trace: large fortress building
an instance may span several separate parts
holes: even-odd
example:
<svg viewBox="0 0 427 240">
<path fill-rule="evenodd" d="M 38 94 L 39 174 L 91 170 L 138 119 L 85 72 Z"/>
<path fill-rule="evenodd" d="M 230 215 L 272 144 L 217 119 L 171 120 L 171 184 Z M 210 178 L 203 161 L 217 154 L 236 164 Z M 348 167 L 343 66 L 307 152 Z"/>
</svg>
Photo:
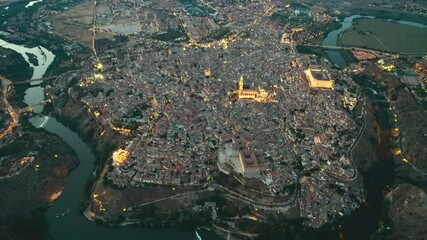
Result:
<svg viewBox="0 0 427 240">
<path fill-rule="evenodd" d="M 309 68 L 309 69 L 305 71 L 305 73 L 309 83 L 309 86 L 313 88 L 325 88 L 332 89 L 333 87 L 334 81 L 330 79 L 329 75 L 328 74 L 325 70 L 321 70 L 320 68 Z"/>
</svg>

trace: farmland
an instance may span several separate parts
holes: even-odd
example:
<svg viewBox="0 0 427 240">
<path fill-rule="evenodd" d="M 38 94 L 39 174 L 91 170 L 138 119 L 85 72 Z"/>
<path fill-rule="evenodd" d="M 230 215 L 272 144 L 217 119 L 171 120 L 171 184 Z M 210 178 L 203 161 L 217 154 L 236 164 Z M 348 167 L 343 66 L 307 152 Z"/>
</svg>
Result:
<svg viewBox="0 0 427 240">
<path fill-rule="evenodd" d="M 342 35 L 341 40 L 342 45 L 347 46 L 354 46 L 383 51 L 397 53 L 422 54 L 427 52 L 427 46 L 425 43 L 425 39 L 427 39 L 427 29 L 418 27 L 410 26 L 388 21 L 376 19 L 360 19 L 348 30 Z"/>
</svg>

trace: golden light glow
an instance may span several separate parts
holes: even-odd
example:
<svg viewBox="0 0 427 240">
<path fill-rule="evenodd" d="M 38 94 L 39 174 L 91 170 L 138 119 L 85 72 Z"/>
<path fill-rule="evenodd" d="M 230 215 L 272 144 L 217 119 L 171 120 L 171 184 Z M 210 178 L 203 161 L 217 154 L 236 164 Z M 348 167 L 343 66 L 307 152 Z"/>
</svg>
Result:
<svg viewBox="0 0 427 240">
<path fill-rule="evenodd" d="M 304 31 L 306 29 L 302 28 L 292 28 L 291 31 L 291 33 L 287 34 L 288 33 L 283 33 L 281 37 L 280 43 L 282 44 L 286 44 L 293 43 L 292 38 L 293 34 L 297 33 L 298 32 Z"/>
<path fill-rule="evenodd" d="M 311 68 L 305 71 L 305 72 L 307 79 L 308 77 L 310 87 L 317 88 L 324 88 L 333 89 L 333 87 L 334 81 L 328 78 L 326 72 L 320 69 L 311 69 Z M 315 72 L 319 73 L 324 75 L 324 78 L 318 78 L 316 75 L 315 77 Z"/>
<path fill-rule="evenodd" d="M 113 166 L 120 166 L 124 164 L 124 163 L 128 158 L 129 152 L 123 149 L 119 149 L 114 152 L 112 157 L 113 159 Z"/>
<path fill-rule="evenodd" d="M 386 64 L 384 60 L 383 61 L 382 59 L 378 61 L 377 64 L 382 70 L 387 71 L 391 71 L 395 69 L 395 65 L 393 64 Z"/>
<path fill-rule="evenodd" d="M 132 130 L 124 128 L 120 128 L 113 126 L 111 128 L 116 131 L 120 132 L 121 134 L 128 135 L 132 132 L 130 131 Z"/>
<path fill-rule="evenodd" d="M 94 74 L 94 79 L 97 80 L 103 80 L 104 78 L 105 77 L 101 74 L 97 73 Z"/>
<path fill-rule="evenodd" d="M 393 128 L 391 131 L 391 135 L 394 137 L 398 137 L 400 134 L 399 128 Z"/>
<path fill-rule="evenodd" d="M 260 102 L 278 102 L 278 101 L 272 98 L 271 94 L 270 94 L 265 90 L 259 87 L 257 88 L 259 89 L 244 89 L 244 81 L 243 76 L 241 76 L 238 87 L 238 89 L 234 91 L 234 93 L 238 98 L 240 100 L 246 100 Z"/>
<path fill-rule="evenodd" d="M 19 118 L 18 114 L 16 114 L 14 110 L 7 100 L 7 96 L 8 92 L 7 91 L 3 91 L 3 94 L 5 106 L 8 111 L 10 115 L 11 119 L 9 126 L 2 132 L 0 132 L 0 139 L 2 138 L 12 131 L 17 124 L 18 124 Z M 7 79 L 0 76 L 0 80 L 2 80 L 7 83 L 6 84 L 6 85 L 10 85 L 11 83 L 11 81 Z M 7 89 L 7 88 L 8 87 L 4 88 Z"/>
<path fill-rule="evenodd" d="M 96 217 L 96 214 L 94 212 L 90 211 L 89 214 L 89 215 L 92 219 Z"/>
<path fill-rule="evenodd" d="M 62 193 L 62 191 L 58 191 L 60 192 L 56 192 L 51 195 L 49 199 L 51 202 L 55 201 Z"/>
<path fill-rule="evenodd" d="M 204 71 L 204 75 L 207 79 L 208 78 L 212 77 L 213 73 L 211 69 L 209 68 L 207 69 L 205 69 Z"/>
<path fill-rule="evenodd" d="M 401 155 L 401 149 L 397 148 L 398 149 L 393 149 L 392 151 L 393 155 L 397 156 Z"/>
<path fill-rule="evenodd" d="M 34 157 L 23 157 L 23 159 L 22 157 L 20 161 L 19 161 L 21 165 L 24 165 L 33 161 L 34 159 Z"/>
<path fill-rule="evenodd" d="M 248 218 L 254 221 L 258 221 L 258 218 L 254 216 L 249 216 Z"/>
<path fill-rule="evenodd" d="M 280 43 L 284 44 L 289 43 L 290 43 L 290 42 L 287 37 L 288 35 L 285 33 L 283 33 L 281 39 Z"/>
<path fill-rule="evenodd" d="M 100 71 L 101 70 L 103 69 L 103 64 L 99 62 L 95 64 L 95 69 Z"/>
</svg>

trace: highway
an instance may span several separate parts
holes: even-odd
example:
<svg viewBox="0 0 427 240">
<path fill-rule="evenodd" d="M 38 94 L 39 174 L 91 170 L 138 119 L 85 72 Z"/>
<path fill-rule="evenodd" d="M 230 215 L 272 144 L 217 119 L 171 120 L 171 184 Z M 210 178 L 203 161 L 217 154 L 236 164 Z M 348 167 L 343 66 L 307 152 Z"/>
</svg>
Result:
<svg viewBox="0 0 427 240">
<path fill-rule="evenodd" d="M 10 115 L 11 121 L 9 125 L 4 131 L 0 133 L 0 139 L 1 139 L 12 131 L 13 129 L 18 123 L 19 116 L 18 115 L 14 110 L 10 104 L 7 99 L 9 94 L 10 86 L 12 83 L 11 81 L 5 78 L 0 76 L 0 80 L 2 83 L 3 89 L 2 91 L 3 101 Z"/>
</svg>

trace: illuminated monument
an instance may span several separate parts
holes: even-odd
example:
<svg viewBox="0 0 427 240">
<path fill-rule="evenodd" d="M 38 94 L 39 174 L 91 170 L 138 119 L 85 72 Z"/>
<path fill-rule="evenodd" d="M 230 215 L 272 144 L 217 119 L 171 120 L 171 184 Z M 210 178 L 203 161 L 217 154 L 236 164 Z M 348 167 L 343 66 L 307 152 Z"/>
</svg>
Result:
<svg viewBox="0 0 427 240">
<path fill-rule="evenodd" d="M 277 100 L 273 99 L 270 93 L 269 93 L 265 90 L 259 87 L 257 88 L 259 89 L 245 89 L 244 87 L 244 83 L 243 76 L 241 76 L 238 86 L 238 90 L 234 91 L 235 96 L 237 96 L 238 100 L 254 101 L 259 102 L 277 102 Z"/>
<path fill-rule="evenodd" d="M 313 88 L 325 88 L 332 89 L 333 87 L 334 81 L 329 78 L 327 72 L 323 70 L 315 68 L 311 68 L 307 70 L 306 69 L 305 73 L 309 82 L 309 86 Z"/>
<path fill-rule="evenodd" d="M 128 158 L 129 154 L 129 152 L 123 149 L 119 149 L 114 152 L 112 157 L 113 159 L 113 166 L 120 166 L 124 164 Z"/>
</svg>

